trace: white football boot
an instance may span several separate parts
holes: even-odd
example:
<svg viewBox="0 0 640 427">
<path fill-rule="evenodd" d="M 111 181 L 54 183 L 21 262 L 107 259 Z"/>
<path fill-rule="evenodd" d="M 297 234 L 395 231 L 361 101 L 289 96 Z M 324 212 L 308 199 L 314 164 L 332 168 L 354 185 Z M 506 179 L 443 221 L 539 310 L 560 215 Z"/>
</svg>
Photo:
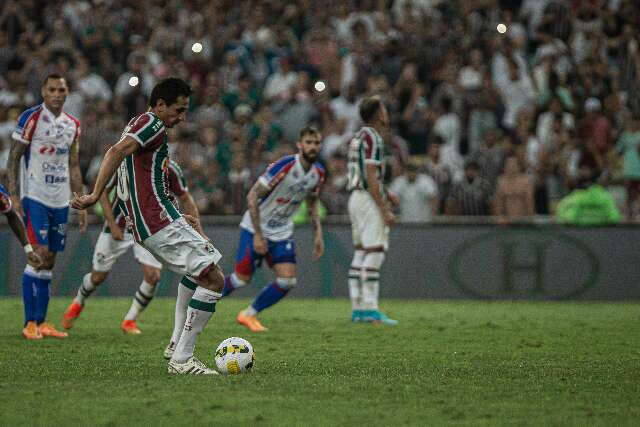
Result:
<svg viewBox="0 0 640 427">
<path fill-rule="evenodd" d="M 177 362 L 171 359 L 168 364 L 168 373 L 174 374 L 197 375 L 220 375 L 217 371 L 209 368 L 203 363 L 193 356 L 183 363 Z"/>
</svg>

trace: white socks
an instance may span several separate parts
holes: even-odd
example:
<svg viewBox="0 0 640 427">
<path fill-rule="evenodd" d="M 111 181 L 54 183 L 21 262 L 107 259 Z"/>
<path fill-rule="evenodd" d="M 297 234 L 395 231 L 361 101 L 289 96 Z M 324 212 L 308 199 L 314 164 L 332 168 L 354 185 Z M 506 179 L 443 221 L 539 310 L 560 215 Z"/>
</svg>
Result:
<svg viewBox="0 0 640 427">
<path fill-rule="evenodd" d="M 193 356 L 195 345 L 195 341 L 206 325 L 215 311 L 216 302 L 222 297 L 223 294 L 198 286 L 194 293 L 187 310 L 186 319 L 183 330 L 172 359 L 179 363 L 183 363 Z"/>
<path fill-rule="evenodd" d="M 380 276 L 379 272 L 385 257 L 384 252 L 371 252 L 366 254 L 361 270 L 362 290 L 362 310 L 378 310 L 379 286 L 379 280 Z"/>
<path fill-rule="evenodd" d="M 348 280 L 349 293 L 352 305 L 352 310 L 362 310 L 362 296 L 361 269 L 365 256 L 365 252 L 362 250 L 355 250 L 350 269 L 349 271 Z"/>
<path fill-rule="evenodd" d="M 131 306 L 128 312 L 125 317 L 125 320 L 136 320 L 137 316 L 144 310 L 154 297 L 156 286 L 149 283 L 143 280 L 138 290 L 135 295 Z"/>
<path fill-rule="evenodd" d="M 188 305 L 193 296 L 198 285 L 186 276 L 183 276 L 178 287 L 178 293 L 176 301 L 175 314 L 174 327 L 170 342 L 177 343 L 179 340 L 183 330 L 187 314 Z"/>
<path fill-rule="evenodd" d="M 82 283 L 79 288 L 76 296 L 75 301 L 82 306 L 84 306 L 86 299 L 98 288 L 94 285 L 91 280 L 91 273 L 87 273 L 83 278 Z"/>
</svg>

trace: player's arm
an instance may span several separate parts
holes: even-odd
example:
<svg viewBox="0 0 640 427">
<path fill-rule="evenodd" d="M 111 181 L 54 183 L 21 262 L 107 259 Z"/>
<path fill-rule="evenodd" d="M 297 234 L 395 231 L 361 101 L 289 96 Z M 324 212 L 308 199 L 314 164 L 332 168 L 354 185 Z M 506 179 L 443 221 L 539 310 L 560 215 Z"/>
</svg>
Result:
<svg viewBox="0 0 640 427">
<path fill-rule="evenodd" d="M 40 267 L 42 263 L 42 261 L 38 254 L 33 250 L 26 237 L 24 225 L 20 217 L 14 210 L 9 210 L 11 211 L 5 213 L 8 223 L 14 234 L 17 237 L 24 249 L 31 265 L 35 267 L 36 269 Z"/>
<path fill-rule="evenodd" d="M 270 189 L 264 185 L 258 180 L 250 190 L 247 196 L 247 203 L 250 216 L 254 230 L 254 250 L 260 254 L 265 254 L 267 250 L 267 245 L 262 233 L 259 208 L 259 200 L 269 193 Z"/>
<path fill-rule="evenodd" d="M 14 139 L 10 150 L 8 162 L 8 189 L 12 202 L 13 207 L 21 217 L 24 214 L 18 194 L 18 178 L 20 166 L 20 161 L 26 150 L 28 144 L 15 140 Z"/>
<path fill-rule="evenodd" d="M 202 236 L 206 238 L 206 236 L 200 222 L 199 212 L 196 204 L 191 194 L 187 191 L 181 195 L 177 197 L 178 199 L 179 205 L 184 215 L 191 217 L 192 221 L 190 223 Z"/>
<path fill-rule="evenodd" d="M 85 209 L 93 205 L 98 201 L 106 186 L 126 156 L 134 153 L 139 149 L 140 145 L 135 139 L 129 136 L 125 136 L 121 141 L 111 147 L 105 155 L 101 164 L 92 193 L 85 195 L 75 194 L 71 204 L 74 209 Z"/>
<path fill-rule="evenodd" d="M 112 236 L 114 240 L 120 241 L 124 239 L 124 234 L 116 222 L 115 218 L 113 214 L 113 205 L 109 198 L 109 191 L 103 191 L 99 199 L 100 204 L 106 221 L 109 228 Z"/>
<path fill-rule="evenodd" d="M 368 190 L 383 217 L 385 224 L 389 226 L 395 222 L 395 216 L 384 200 L 381 190 L 381 184 L 377 176 L 377 165 L 372 163 L 365 163 L 365 174 L 368 185 Z"/>
<path fill-rule="evenodd" d="M 72 192 L 79 194 L 82 192 L 83 184 L 79 158 L 79 138 L 76 138 L 72 144 L 70 150 L 69 164 L 70 170 L 70 184 Z M 80 230 L 82 232 L 86 231 L 87 225 L 87 215 L 86 211 L 82 210 L 78 212 L 78 218 Z"/>
<path fill-rule="evenodd" d="M 318 202 L 319 198 L 317 192 L 313 192 L 307 196 L 306 203 L 309 215 L 314 231 L 314 259 L 318 259 L 324 254 L 324 245 L 322 233 L 322 227 L 319 213 Z"/>
</svg>

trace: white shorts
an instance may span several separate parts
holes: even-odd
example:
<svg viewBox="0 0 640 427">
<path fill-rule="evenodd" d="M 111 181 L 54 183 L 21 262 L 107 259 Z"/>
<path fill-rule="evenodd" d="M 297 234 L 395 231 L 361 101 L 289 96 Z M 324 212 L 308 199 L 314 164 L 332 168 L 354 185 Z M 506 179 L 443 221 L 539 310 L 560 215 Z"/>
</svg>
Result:
<svg viewBox="0 0 640 427">
<path fill-rule="evenodd" d="M 383 246 L 385 250 L 388 248 L 389 236 L 389 229 L 385 224 L 379 209 L 368 191 L 360 190 L 356 190 L 351 193 L 348 204 L 348 210 L 352 227 L 352 236 L 354 246 L 360 246 L 366 249 Z"/>
<path fill-rule="evenodd" d="M 133 247 L 134 257 L 139 263 L 159 269 L 162 269 L 162 264 L 147 250 L 139 244 L 135 242 L 133 235 L 130 233 L 124 233 L 124 239 L 120 241 L 113 239 L 112 234 L 110 233 L 101 232 L 95 246 L 93 257 L 93 270 L 97 272 L 109 272 L 118 258 L 124 254 L 129 248 Z"/>
<path fill-rule="evenodd" d="M 187 274 L 195 278 L 199 277 L 203 271 L 212 265 L 217 264 L 221 258 L 220 252 L 194 229 L 181 217 L 143 241 L 143 246 L 147 249 L 168 268 L 180 274 Z"/>
</svg>

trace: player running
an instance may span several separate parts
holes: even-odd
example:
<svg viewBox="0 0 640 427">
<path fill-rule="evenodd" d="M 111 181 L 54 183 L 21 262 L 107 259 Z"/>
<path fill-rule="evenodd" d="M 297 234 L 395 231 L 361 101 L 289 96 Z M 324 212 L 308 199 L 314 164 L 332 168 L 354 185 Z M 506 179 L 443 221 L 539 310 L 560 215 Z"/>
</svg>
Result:
<svg viewBox="0 0 640 427">
<path fill-rule="evenodd" d="M 349 175 L 348 188 L 351 192 L 348 204 L 348 209 L 352 227 L 353 244 L 355 249 L 348 280 L 350 297 L 352 302 L 352 322 L 373 322 L 394 325 L 398 322 L 389 318 L 378 309 L 379 281 L 379 272 L 384 260 L 388 244 L 389 227 L 395 223 L 395 217 L 386 199 L 393 201 L 394 195 L 385 191 L 382 180 L 384 175 L 384 142 L 379 133 L 388 127 L 388 113 L 382 100 L 376 96 L 362 99 L 359 109 L 360 116 L 365 124 L 350 142 L 348 157 L 348 171 Z"/>
<path fill-rule="evenodd" d="M 11 229 L 22 245 L 27 256 L 28 262 L 37 269 L 41 267 L 42 261 L 37 253 L 33 250 L 32 246 L 28 241 L 25 232 L 24 225 L 20 217 L 13 209 L 11 199 L 7 190 L 0 184 L 0 213 L 4 214 Z"/>
<path fill-rule="evenodd" d="M 60 338 L 66 338 L 67 334 L 56 329 L 53 324 L 45 321 L 50 297 L 50 285 L 57 252 L 64 250 L 71 190 L 80 192 L 83 184 L 79 164 L 80 122 L 62 109 L 68 93 L 67 82 L 61 75 L 51 74 L 44 79 L 41 91 L 43 103 L 28 109 L 19 116 L 17 126 L 12 135 L 13 143 L 9 156 L 9 190 L 14 208 L 18 213 L 24 215 L 28 240 L 42 261 L 39 269 L 28 259 L 22 278 L 25 319 L 23 334 L 26 339 L 40 339 L 44 336 Z M 81 233 L 86 230 L 86 212 L 78 212 Z M 17 197 L 18 182 L 20 180 L 20 197 Z"/>
<path fill-rule="evenodd" d="M 264 258 L 275 271 L 277 279 L 262 290 L 251 305 L 237 315 L 237 321 L 252 331 L 259 332 L 267 330 L 257 318 L 257 314 L 281 300 L 296 284 L 296 260 L 292 218 L 302 201 L 306 201 L 315 234 L 313 255 L 316 260 L 322 256 L 324 249 L 321 224 L 317 210 L 317 201 L 321 184 L 324 180 L 325 172 L 322 166 L 316 162 L 322 145 L 321 136 L 318 130 L 312 127 L 306 127 L 301 131 L 297 146 L 299 150 L 298 154 L 284 157 L 270 165 L 250 190 L 247 197 L 248 210 L 244 215 L 240 225 L 241 232 L 234 273 L 225 278 L 225 286 L 223 295 L 228 295 L 235 289 L 242 287 L 249 283 L 256 269 Z"/>
<path fill-rule="evenodd" d="M 85 209 L 96 204 L 116 170 L 118 175 L 117 194 L 122 203 L 127 223 L 131 228 L 135 241 L 140 243 L 164 265 L 181 274 L 188 274 L 197 287 L 188 303 L 184 328 L 168 366 L 168 372 L 178 374 L 218 374 L 215 370 L 209 368 L 193 355 L 196 340 L 212 316 L 217 302 L 222 296 L 224 277 L 218 265 L 221 255 L 206 238 L 196 231 L 172 203 L 169 191 L 168 173 L 169 161 L 167 128 L 171 128 L 185 120 L 191 89 L 187 83 L 178 78 L 168 78 L 157 84 L 153 89 L 149 100 L 150 110 L 133 118 L 126 127 L 120 140 L 108 150 L 101 164 L 93 192 L 87 195 L 75 195 L 71 205 L 78 209 Z M 177 305 L 186 306 L 180 299 L 179 293 Z"/>
<path fill-rule="evenodd" d="M 109 195 L 115 187 L 116 182 L 115 174 L 99 200 L 105 215 L 105 221 L 102 231 L 99 236 L 94 250 L 92 271 L 84 276 L 75 298 L 64 314 L 62 324 L 65 329 L 70 329 L 83 310 L 86 300 L 106 279 L 117 259 L 133 247 L 134 258 L 142 265 L 143 275 L 143 280 L 135 295 L 130 308 L 121 324 L 121 328 L 124 333 L 136 335 L 142 333 L 137 325 L 137 317 L 149 304 L 153 298 L 160 279 L 162 264 L 147 250 L 141 245 L 135 242 L 133 235 L 127 227 L 122 205 L 117 196 L 113 203 L 109 200 Z M 198 230 L 203 234 L 202 230 L 199 225 L 198 211 L 194 201 L 188 190 L 184 176 L 179 166 L 171 159 L 168 166 L 168 173 L 169 191 L 174 199 L 186 214 L 194 218 L 198 225 Z"/>
</svg>

